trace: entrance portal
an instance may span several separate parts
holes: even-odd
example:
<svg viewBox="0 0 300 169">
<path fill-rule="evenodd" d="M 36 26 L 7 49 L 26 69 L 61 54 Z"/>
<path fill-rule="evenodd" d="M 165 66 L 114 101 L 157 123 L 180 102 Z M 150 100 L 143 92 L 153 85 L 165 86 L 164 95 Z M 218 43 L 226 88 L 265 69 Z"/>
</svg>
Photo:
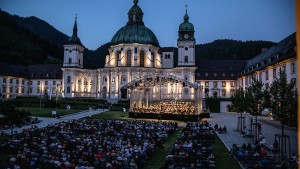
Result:
<svg viewBox="0 0 300 169">
<path fill-rule="evenodd" d="M 104 86 L 102 92 L 103 92 L 103 96 L 102 96 L 104 100 L 107 98 L 107 88 L 108 87 Z"/>
<path fill-rule="evenodd" d="M 127 88 L 122 88 L 121 91 L 121 99 L 127 99 Z"/>
</svg>

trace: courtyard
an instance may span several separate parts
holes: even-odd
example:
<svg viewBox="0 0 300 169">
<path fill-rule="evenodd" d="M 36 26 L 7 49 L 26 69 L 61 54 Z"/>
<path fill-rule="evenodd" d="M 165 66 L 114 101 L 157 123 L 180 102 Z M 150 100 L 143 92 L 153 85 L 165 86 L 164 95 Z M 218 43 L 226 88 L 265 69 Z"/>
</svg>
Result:
<svg viewBox="0 0 300 169">
<path fill-rule="evenodd" d="M 226 168 L 239 167 L 238 163 L 234 160 L 233 156 L 229 155 L 229 152 L 233 144 L 235 144 L 239 147 L 241 147 L 243 143 L 250 143 L 254 148 L 255 146 L 253 143 L 253 138 L 244 138 L 241 133 L 237 129 L 237 119 L 240 114 L 234 113 L 211 113 L 211 118 L 206 119 L 210 126 L 214 126 L 216 123 L 220 126 L 226 126 L 227 130 L 226 133 L 215 132 L 218 136 L 214 144 L 215 162 L 216 166 L 224 166 L 227 162 Z M 19 128 L 14 128 L 14 133 L 16 134 L 31 128 L 33 127 L 37 128 L 41 128 L 48 127 L 57 123 L 67 122 L 73 120 L 81 119 L 85 117 L 91 117 L 94 119 L 100 119 L 109 120 L 113 119 L 126 120 L 135 120 L 128 117 L 128 113 L 124 113 L 120 111 L 110 111 L 107 109 L 98 109 L 96 110 L 91 110 L 83 111 L 79 113 L 62 116 L 59 118 L 37 117 L 41 122 L 35 125 L 26 125 Z M 170 152 L 173 148 L 173 145 L 176 140 L 181 139 L 183 134 L 181 130 L 184 129 L 187 124 L 186 122 L 178 122 L 178 130 L 163 144 L 165 148 L 156 153 L 151 160 L 146 163 L 145 164 L 144 168 L 158 168 L 164 164 L 166 158 Z M 281 127 L 279 122 L 275 121 L 271 121 L 269 117 L 259 116 L 258 119 L 262 126 L 262 134 L 266 139 L 266 144 L 273 145 L 275 134 L 279 134 L 281 131 Z M 285 129 L 285 133 L 290 136 L 291 153 L 295 153 L 298 147 L 297 142 L 297 133 L 296 128 L 288 127 Z M 7 134 L 11 134 L 11 129 L 9 129 L 0 131 Z M 270 151 L 268 151 L 269 156 L 275 155 Z M 147 119 L 136 119 L 141 120 L 152 121 L 153 119 L 145 120 Z M 249 118 L 249 115 L 245 114 L 246 119 Z M 244 165 L 240 163 L 240 166 L 245 167 Z M 246 120 L 246 125 L 248 125 Z"/>
</svg>

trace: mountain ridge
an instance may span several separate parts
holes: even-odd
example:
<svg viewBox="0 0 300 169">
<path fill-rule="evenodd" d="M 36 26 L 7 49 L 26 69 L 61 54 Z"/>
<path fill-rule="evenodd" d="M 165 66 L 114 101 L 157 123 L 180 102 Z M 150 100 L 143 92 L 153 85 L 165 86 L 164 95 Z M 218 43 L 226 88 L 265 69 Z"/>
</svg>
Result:
<svg viewBox="0 0 300 169">
<path fill-rule="evenodd" d="M 0 23 L 2 23 L 0 27 L 0 37 L 1 33 L 5 37 L 4 41 L 8 41 L 10 43 L 0 42 L 0 47 L 4 50 L 0 50 L 0 61 L 15 64 L 27 65 L 32 64 L 63 63 L 63 45 L 67 43 L 69 37 L 45 21 L 34 16 L 26 17 L 21 17 L 17 15 L 12 15 L 0 9 Z M 203 60 L 247 60 L 252 58 L 259 54 L 263 48 L 268 48 L 275 44 L 275 43 L 268 41 L 246 41 L 227 39 L 219 39 L 212 42 L 203 44 L 196 44 L 195 48 L 196 58 L 196 62 Z M 89 68 L 91 69 L 104 67 L 105 57 L 108 53 L 108 49 L 110 48 L 110 42 L 109 42 L 102 45 L 95 50 L 85 49 L 84 54 L 84 68 Z M 175 59 L 177 59 L 176 53 L 178 48 L 175 47 Z M 12 46 L 18 46 L 17 49 L 10 47 Z M 16 57 L 18 61 L 8 58 L 14 58 Z M 168 47 L 162 47 L 163 49 Z M 176 60 L 175 65 L 176 67 Z"/>
</svg>

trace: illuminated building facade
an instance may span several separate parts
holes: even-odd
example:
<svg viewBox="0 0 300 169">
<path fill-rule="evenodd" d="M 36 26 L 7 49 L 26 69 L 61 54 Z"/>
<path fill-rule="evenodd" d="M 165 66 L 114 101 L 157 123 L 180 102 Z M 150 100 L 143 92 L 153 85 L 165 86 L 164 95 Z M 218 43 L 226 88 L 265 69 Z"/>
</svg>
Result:
<svg viewBox="0 0 300 169">
<path fill-rule="evenodd" d="M 164 90 L 159 90 L 160 95 L 167 96 L 172 99 L 174 94 L 179 99 L 193 99 L 195 90 L 187 84 L 195 83 L 195 47 L 194 28 L 193 24 L 189 22 L 189 17 L 186 10 L 183 23 L 180 24 L 178 34 L 178 62 L 174 68 L 174 53 L 169 51 L 164 51 L 160 52 L 160 48 L 159 43 L 155 35 L 150 29 L 146 27 L 143 21 L 143 12 L 138 5 L 138 1 L 135 0 L 133 5 L 128 12 L 128 23 L 118 31 L 112 38 L 109 53 L 106 57 L 104 68 L 94 69 L 83 69 L 83 53 L 84 47 L 77 35 L 77 21 L 75 20 L 72 37 L 69 39 L 69 43 L 65 45 L 63 71 L 63 93 L 64 97 L 91 97 L 111 100 L 128 99 L 132 90 L 132 82 L 136 82 L 140 84 L 141 81 L 146 82 L 142 79 L 153 79 L 153 82 L 157 77 L 159 82 L 165 81 L 168 85 L 164 86 Z M 152 84 L 148 87 L 151 92 L 150 96 L 155 96 L 158 91 L 158 85 Z"/>
</svg>

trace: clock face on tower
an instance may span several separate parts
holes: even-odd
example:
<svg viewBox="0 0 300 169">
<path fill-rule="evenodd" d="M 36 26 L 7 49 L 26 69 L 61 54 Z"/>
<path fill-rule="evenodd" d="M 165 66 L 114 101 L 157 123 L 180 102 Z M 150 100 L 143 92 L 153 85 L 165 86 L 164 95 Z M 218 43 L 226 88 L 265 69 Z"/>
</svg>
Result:
<svg viewBox="0 0 300 169">
<path fill-rule="evenodd" d="M 188 39 L 189 37 L 188 33 L 187 35 L 186 33 L 184 36 L 185 39 Z"/>
</svg>

